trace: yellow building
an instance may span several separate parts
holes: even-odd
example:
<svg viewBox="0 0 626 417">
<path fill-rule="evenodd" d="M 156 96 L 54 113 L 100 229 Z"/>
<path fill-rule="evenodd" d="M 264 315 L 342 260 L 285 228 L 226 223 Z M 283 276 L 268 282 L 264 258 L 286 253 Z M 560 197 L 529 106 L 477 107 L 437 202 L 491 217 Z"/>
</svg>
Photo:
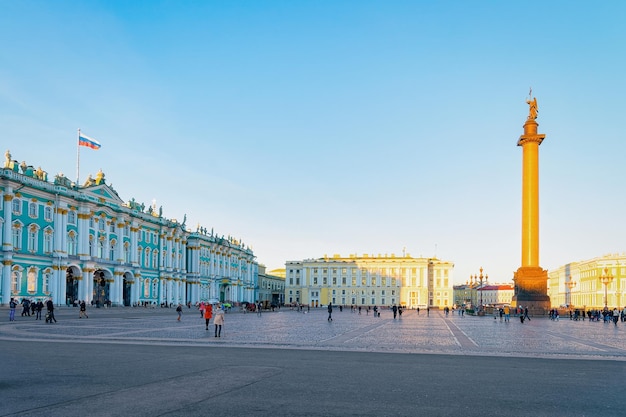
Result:
<svg viewBox="0 0 626 417">
<path fill-rule="evenodd" d="M 588 260 L 569 263 L 549 272 L 548 291 L 553 307 L 570 306 L 588 309 L 602 309 L 606 305 L 611 308 L 623 306 L 626 301 L 626 259 L 626 254 L 610 254 Z"/>
<path fill-rule="evenodd" d="M 315 307 L 331 303 L 339 305 L 370 306 L 401 305 L 407 308 L 443 307 L 447 306 L 452 307 L 453 301 L 453 263 L 433 258 L 413 258 L 409 254 L 397 257 L 393 254 L 376 256 L 364 254 L 344 257 L 337 255 L 315 259 L 308 259 L 301 261 L 290 261 L 286 263 L 285 304 L 298 303 Z"/>
</svg>

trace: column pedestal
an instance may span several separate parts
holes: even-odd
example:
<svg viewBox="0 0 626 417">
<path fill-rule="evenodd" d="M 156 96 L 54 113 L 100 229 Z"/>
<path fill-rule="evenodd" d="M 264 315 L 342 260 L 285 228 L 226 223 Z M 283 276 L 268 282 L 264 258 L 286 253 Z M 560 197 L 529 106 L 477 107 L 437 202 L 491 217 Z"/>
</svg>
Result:
<svg viewBox="0 0 626 417">
<path fill-rule="evenodd" d="M 531 313 L 543 315 L 551 309 L 550 298 L 547 294 L 547 290 L 548 272 L 540 267 L 535 267 L 528 266 L 521 267 L 514 273 L 515 294 L 512 299 L 512 307 L 519 307 L 528 308 Z"/>
</svg>

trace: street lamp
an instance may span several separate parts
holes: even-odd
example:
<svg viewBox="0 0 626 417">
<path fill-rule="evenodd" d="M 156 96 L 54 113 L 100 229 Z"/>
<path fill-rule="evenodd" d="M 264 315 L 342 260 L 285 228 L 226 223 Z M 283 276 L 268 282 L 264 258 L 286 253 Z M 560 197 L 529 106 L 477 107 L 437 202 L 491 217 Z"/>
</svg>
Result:
<svg viewBox="0 0 626 417">
<path fill-rule="evenodd" d="M 607 288 L 614 278 L 609 272 L 607 267 L 605 267 L 604 270 L 604 274 L 599 277 L 600 281 L 605 287 L 605 299 L 604 297 L 605 310 L 609 309 L 608 308 L 608 295 Z"/>
<path fill-rule="evenodd" d="M 488 275 L 483 275 L 483 269 L 481 266 L 479 270 L 480 272 L 479 276 L 475 275 L 474 275 L 473 279 L 475 284 L 478 284 L 478 289 L 481 291 L 480 296 L 480 308 L 482 311 L 483 307 L 483 282 L 487 283 L 488 279 Z M 470 278 L 472 278 L 471 275 Z"/>
<path fill-rule="evenodd" d="M 569 289 L 568 296 L 568 300 L 566 300 L 566 303 L 568 307 L 571 307 L 571 295 L 572 287 L 573 289 L 576 285 L 576 282 L 572 281 L 572 279 L 571 275 L 569 275 L 569 279 L 565 284 L 568 289 Z"/>
</svg>

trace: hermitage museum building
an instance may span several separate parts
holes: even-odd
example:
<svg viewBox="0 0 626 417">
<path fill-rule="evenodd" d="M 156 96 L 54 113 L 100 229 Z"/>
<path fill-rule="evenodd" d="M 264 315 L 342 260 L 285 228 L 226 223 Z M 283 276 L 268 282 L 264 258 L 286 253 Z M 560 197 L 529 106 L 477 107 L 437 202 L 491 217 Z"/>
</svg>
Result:
<svg viewBox="0 0 626 417">
<path fill-rule="evenodd" d="M 162 209 L 138 203 L 132 199 L 125 203 L 107 182 L 101 170 L 94 179 L 90 175 L 82 186 L 74 183 L 60 173 L 50 182 L 44 170 L 12 160 L 8 150 L 0 174 L 0 193 L 3 202 L 0 207 L 1 245 L 0 305 L 8 305 L 10 298 L 36 300 L 51 298 L 56 305 L 72 304 L 80 300 L 97 305 L 121 306 L 164 305 L 220 301 L 235 304 L 256 301 L 258 292 L 258 265 L 251 249 L 235 239 L 220 237 L 200 226 L 193 232 L 186 228 L 186 216 L 182 223 L 162 216 Z"/>
</svg>

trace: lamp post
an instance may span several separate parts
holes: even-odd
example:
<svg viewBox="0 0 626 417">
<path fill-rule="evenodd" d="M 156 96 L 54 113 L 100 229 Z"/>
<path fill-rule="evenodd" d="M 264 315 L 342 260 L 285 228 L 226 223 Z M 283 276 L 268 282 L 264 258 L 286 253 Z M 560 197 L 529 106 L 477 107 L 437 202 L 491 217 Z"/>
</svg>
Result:
<svg viewBox="0 0 626 417">
<path fill-rule="evenodd" d="M 483 269 L 481 266 L 479 270 L 480 271 L 480 275 L 474 275 L 473 278 L 474 283 L 477 284 L 477 288 L 481 291 L 480 296 L 480 309 L 482 312 L 483 308 L 483 282 L 487 283 L 488 279 L 488 275 L 483 275 Z M 472 278 L 471 275 L 470 278 Z"/>
<path fill-rule="evenodd" d="M 612 281 L 614 278 L 609 272 L 607 267 L 605 267 L 604 270 L 604 274 L 599 277 L 600 281 L 605 287 L 605 296 L 604 298 L 605 310 L 608 309 L 608 286 Z"/>
<path fill-rule="evenodd" d="M 572 287 L 573 289 L 576 285 L 576 282 L 572 281 L 572 279 L 571 275 L 569 275 L 569 279 L 565 284 L 569 291 L 568 292 L 568 298 L 566 301 L 567 306 L 570 307 L 571 305 L 571 295 Z"/>
</svg>

